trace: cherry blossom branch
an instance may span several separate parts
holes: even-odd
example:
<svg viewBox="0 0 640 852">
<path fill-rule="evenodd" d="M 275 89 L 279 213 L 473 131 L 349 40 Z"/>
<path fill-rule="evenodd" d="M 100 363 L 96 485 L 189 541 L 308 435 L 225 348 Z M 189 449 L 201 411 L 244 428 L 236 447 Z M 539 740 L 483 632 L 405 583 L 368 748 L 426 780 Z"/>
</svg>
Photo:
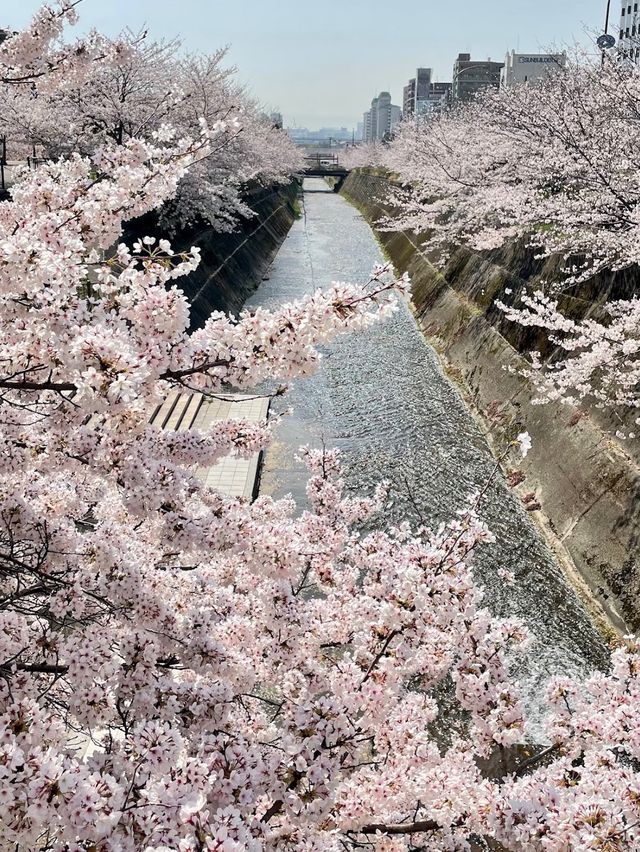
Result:
<svg viewBox="0 0 640 852">
<path fill-rule="evenodd" d="M 432 820 L 423 820 L 408 824 L 397 824 L 371 823 L 349 833 L 350 834 L 361 834 L 372 835 L 379 834 L 393 836 L 397 836 L 410 835 L 422 833 L 431 833 L 442 830 L 442 826 Z"/>
</svg>

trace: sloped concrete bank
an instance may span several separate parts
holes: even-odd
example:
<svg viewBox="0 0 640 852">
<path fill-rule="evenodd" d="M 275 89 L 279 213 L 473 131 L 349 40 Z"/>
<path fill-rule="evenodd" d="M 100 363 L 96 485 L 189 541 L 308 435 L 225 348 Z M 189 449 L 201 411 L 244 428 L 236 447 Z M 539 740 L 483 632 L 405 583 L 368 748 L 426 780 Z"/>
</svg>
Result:
<svg viewBox="0 0 640 852">
<path fill-rule="evenodd" d="M 213 311 L 239 313 L 248 297 L 255 291 L 287 235 L 297 216 L 297 202 L 300 192 L 300 184 L 294 180 L 289 185 L 269 188 L 254 188 L 245 194 L 244 199 L 254 212 L 255 216 L 240 220 L 232 233 L 220 233 L 204 223 L 178 232 L 171 240 L 175 251 L 188 250 L 192 245 L 201 249 L 201 262 L 197 270 L 178 282 L 191 302 L 191 329 L 201 327 Z M 135 221 L 127 239 L 147 234 L 161 237 L 167 234 L 157 226 L 156 217 L 150 216 Z"/>
<path fill-rule="evenodd" d="M 380 217 L 395 212 L 388 201 L 389 181 L 385 175 L 357 170 L 349 175 L 340 192 L 369 220 L 396 269 L 411 274 L 414 313 L 426 337 L 439 354 L 447 372 L 458 383 L 472 412 L 479 418 L 497 455 L 524 429 L 530 432 L 534 447 L 524 461 L 510 460 L 526 478 L 516 489 L 532 505 L 542 506 L 534 515 L 571 580 L 603 628 L 626 632 L 640 628 L 640 470 L 632 442 L 622 443 L 615 439 L 616 424 L 603 416 L 556 404 L 532 405 L 536 389 L 518 373 L 527 364 L 522 353 L 547 346 L 530 330 L 518 328 L 506 322 L 493 303 L 498 297 L 507 302 L 538 279 L 552 276 L 554 260 L 542 264 L 520 245 L 489 253 L 476 253 L 463 248 L 455 250 L 442 274 L 430 263 L 428 241 L 411 233 L 389 233 L 374 228 Z M 594 313 L 605 298 L 623 298 L 639 286 L 636 276 L 628 274 L 598 278 L 564 300 L 563 308 L 576 316 Z"/>
</svg>

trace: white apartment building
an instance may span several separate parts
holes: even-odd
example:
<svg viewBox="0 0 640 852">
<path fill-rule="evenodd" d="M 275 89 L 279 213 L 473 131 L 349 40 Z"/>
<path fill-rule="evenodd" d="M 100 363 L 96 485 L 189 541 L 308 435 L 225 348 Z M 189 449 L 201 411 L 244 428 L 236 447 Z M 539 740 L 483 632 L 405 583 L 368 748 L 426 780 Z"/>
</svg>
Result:
<svg viewBox="0 0 640 852">
<path fill-rule="evenodd" d="M 620 24 L 619 41 L 618 47 L 622 54 L 632 61 L 636 63 L 640 62 L 640 24 L 639 3 L 634 1 L 623 0 L 622 4 Z"/>
<path fill-rule="evenodd" d="M 500 88 L 507 88 L 520 84 L 542 79 L 566 66 L 567 54 L 522 54 L 512 51 L 506 55 L 505 63 L 500 72 Z"/>
<path fill-rule="evenodd" d="M 373 98 L 370 109 L 363 114 L 363 142 L 370 142 L 374 140 L 377 134 L 378 110 L 378 98 Z"/>
<path fill-rule="evenodd" d="M 401 121 L 402 113 L 400 107 L 392 104 L 390 92 L 381 92 L 379 96 L 373 99 L 370 110 L 363 114 L 363 140 L 367 142 L 378 141 L 387 138 L 394 128 Z"/>
</svg>

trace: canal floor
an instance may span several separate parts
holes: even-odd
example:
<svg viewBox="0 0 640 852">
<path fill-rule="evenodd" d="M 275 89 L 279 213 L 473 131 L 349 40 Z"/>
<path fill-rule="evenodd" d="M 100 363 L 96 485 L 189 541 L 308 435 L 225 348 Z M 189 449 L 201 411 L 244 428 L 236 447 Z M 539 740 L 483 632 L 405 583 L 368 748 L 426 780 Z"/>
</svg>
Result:
<svg viewBox="0 0 640 852">
<path fill-rule="evenodd" d="M 407 519 L 417 524 L 422 516 L 431 527 L 449 519 L 486 485 L 496 464 L 490 449 L 454 385 L 444 375 L 436 355 L 423 338 L 408 307 L 404 305 L 391 319 L 366 331 L 345 336 L 323 349 L 323 363 L 317 375 L 294 382 L 288 395 L 274 405 L 275 412 L 291 407 L 294 411 L 277 428 L 276 441 L 266 454 L 261 490 L 276 497 L 291 494 L 303 504 L 306 471 L 295 459 L 297 447 L 307 444 L 337 447 L 343 451 L 348 488 L 367 494 L 381 478 L 392 482 L 392 502 L 387 523 Z M 590 618 L 519 501 L 499 475 L 489 486 L 482 512 L 495 537 L 495 542 L 482 548 L 476 556 L 476 577 L 485 591 L 486 604 L 495 615 L 521 617 L 532 635 L 532 645 L 513 663 L 532 712 L 540 702 L 543 684 L 554 674 L 581 676 L 607 663 L 607 650 Z M 305 180 L 303 216 L 295 223 L 274 262 L 266 280 L 248 304 L 271 309 L 328 285 L 333 281 L 367 281 L 374 264 L 384 262 L 380 248 L 369 226 L 355 209 L 318 179 Z M 515 586 L 504 584 L 504 569 L 515 574 Z"/>
</svg>

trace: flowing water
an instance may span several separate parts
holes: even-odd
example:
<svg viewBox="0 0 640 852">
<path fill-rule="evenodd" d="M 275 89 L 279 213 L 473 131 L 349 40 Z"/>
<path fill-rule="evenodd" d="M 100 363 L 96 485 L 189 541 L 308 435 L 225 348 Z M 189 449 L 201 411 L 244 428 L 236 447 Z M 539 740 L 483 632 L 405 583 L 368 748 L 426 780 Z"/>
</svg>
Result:
<svg viewBox="0 0 640 852">
<path fill-rule="evenodd" d="M 276 441 L 266 456 L 261 491 L 278 497 L 290 493 L 303 504 L 306 471 L 294 458 L 298 447 L 306 443 L 339 448 L 343 450 L 348 487 L 365 494 L 382 478 L 392 482 L 392 522 L 407 518 L 417 524 L 420 514 L 431 527 L 451 518 L 471 494 L 484 489 L 496 464 L 482 435 L 455 388 L 443 374 L 436 355 L 423 338 L 409 309 L 403 305 L 391 319 L 364 332 L 343 337 L 325 348 L 321 370 L 314 376 L 294 382 L 286 399 L 276 402 L 276 411 L 293 406 L 293 412 L 277 428 Z M 476 577 L 485 590 L 487 604 L 495 615 L 521 617 L 533 636 L 533 644 L 517 662 L 517 674 L 533 711 L 544 683 L 551 674 L 580 675 L 606 665 L 607 651 L 588 616 L 524 509 L 499 475 L 488 488 L 482 512 L 496 538 L 495 543 L 482 547 L 476 555 Z M 248 305 L 273 308 L 337 281 L 366 282 L 374 264 L 383 262 L 381 251 L 367 223 L 351 205 L 329 190 L 322 179 L 305 180 L 304 215 L 294 225 L 269 272 L 269 276 Z M 514 586 L 506 585 L 499 572 L 508 568 L 517 578 Z"/>
</svg>

